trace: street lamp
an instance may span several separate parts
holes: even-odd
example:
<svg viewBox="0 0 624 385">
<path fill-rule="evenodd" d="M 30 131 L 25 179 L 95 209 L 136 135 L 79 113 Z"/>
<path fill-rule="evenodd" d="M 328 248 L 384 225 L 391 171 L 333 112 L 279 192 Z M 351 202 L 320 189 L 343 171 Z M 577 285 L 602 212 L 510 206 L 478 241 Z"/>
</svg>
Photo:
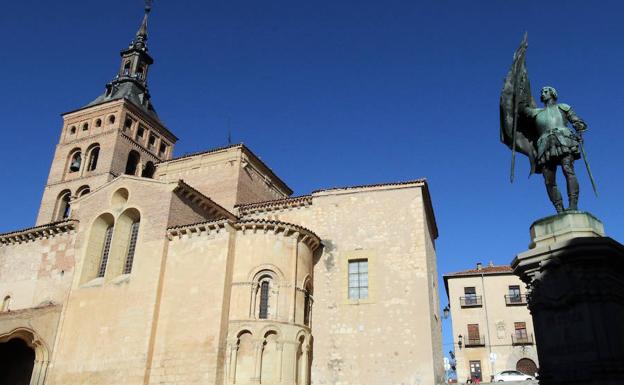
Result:
<svg viewBox="0 0 624 385">
<path fill-rule="evenodd" d="M 449 317 L 450 309 L 448 304 L 443 310 L 443 319 L 447 319 Z"/>
<path fill-rule="evenodd" d="M 463 337 L 460 333 L 460 335 L 458 335 L 458 345 L 459 349 L 461 349 L 463 344 Z"/>
</svg>

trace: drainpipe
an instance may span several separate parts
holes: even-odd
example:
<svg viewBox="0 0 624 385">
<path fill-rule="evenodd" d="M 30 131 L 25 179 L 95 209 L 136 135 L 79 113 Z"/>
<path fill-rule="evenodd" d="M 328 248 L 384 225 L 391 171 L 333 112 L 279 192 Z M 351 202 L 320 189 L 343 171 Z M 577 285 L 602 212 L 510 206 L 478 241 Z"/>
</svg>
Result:
<svg viewBox="0 0 624 385">
<path fill-rule="evenodd" d="M 484 280 L 484 274 L 482 271 L 481 275 L 481 279 L 483 296 L 483 304 L 485 311 L 487 336 L 488 342 L 487 347 L 488 345 L 489 354 L 488 359 L 490 363 L 490 371 L 492 377 L 494 374 L 494 362 L 490 359 L 492 352 L 492 342 L 490 336 L 490 327 L 486 300 L 486 296 Z"/>
</svg>

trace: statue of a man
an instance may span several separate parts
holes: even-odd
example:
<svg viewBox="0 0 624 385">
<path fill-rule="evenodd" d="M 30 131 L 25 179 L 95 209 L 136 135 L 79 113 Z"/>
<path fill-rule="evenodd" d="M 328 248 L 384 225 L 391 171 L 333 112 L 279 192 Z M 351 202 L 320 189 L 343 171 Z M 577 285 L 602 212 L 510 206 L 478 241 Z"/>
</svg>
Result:
<svg viewBox="0 0 624 385">
<path fill-rule="evenodd" d="M 544 104 L 544 108 L 538 108 L 531 94 L 529 78 L 525 62 L 525 56 L 527 45 L 527 35 L 514 55 L 513 64 L 505 79 L 500 99 L 501 131 L 501 141 L 512 150 L 512 158 L 511 181 L 514 176 L 515 153 L 520 152 L 529 158 L 531 169 L 530 174 L 537 173 L 543 174 L 548 195 L 558 214 L 564 211 L 562 197 L 557 187 L 556 178 L 556 167 L 560 165 L 566 178 L 569 201 L 568 210 L 578 210 L 579 187 L 574 168 L 574 161 L 584 156 L 582 134 L 587 128 L 587 124 L 575 114 L 569 105 L 557 102 L 557 91 L 551 87 L 542 87 L 540 99 Z M 594 181 L 585 158 L 592 185 L 595 191 Z M 573 133 L 567 124 L 572 125 L 577 133 Z"/>
<path fill-rule="evenodd" d="M 561 194 L 557 188 L 556 177 L 556 167 L 560 165 L 566 179 L 569 202 L 568 210 L 578 210 L 579 187 L 574 168 L 574 161 L 581 157 L 579 146 L 582 139 L 581 135 L 587 128 L 586 123 L 577 116 L 569 105 L 561 103 L 557 104 L 557 91 L 552 87 L 542 87 L 540 98 L 544 104 L 544 108 L 533 108 L 526 104 L 522 107 L 522 113 L 534 121 L 537 136 L 535 160 L 537 169 L 543 174 L 548 195 L 558 213 L 564 211 Z M 568 121 L 574 127 L 578 135 L 574 134 L 567 125 Z"/>
</svg>

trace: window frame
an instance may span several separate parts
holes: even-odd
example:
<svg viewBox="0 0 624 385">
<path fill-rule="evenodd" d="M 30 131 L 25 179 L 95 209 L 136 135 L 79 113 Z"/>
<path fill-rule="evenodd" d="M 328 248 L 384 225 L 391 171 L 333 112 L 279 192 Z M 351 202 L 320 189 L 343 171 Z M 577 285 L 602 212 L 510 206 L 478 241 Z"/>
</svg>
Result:
<svg viewBox="0 0 624 385">
<path fill-rule="evenodd" d="M 348 277 L 347 286 L 347 291 L 348 299 L 354 301 L 366 300 L 369 299 L 369 262 L 368 258 L 355 258 L 353 259 L 349 259 L 347 265 L 347 273 Z M 365 266 L 365 270 L 362 270 L 361 266 Z"/>
</svg>

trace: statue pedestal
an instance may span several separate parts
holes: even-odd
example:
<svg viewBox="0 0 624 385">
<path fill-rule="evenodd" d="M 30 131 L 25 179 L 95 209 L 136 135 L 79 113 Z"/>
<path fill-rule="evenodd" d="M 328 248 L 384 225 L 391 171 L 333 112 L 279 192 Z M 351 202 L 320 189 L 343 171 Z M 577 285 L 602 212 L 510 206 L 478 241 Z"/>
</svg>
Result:
<svg viewBox="0 0 624 385">
<path fill-rule="evenodd" d="M 512 262 L 513 270 L 529 288 L 529 309 L 533 318 L 540 369 L 540 385 L 561 384 L 624 384 L 624 246 L 611 238 L 604 236 L 604 228 L 601 222 L 589 213 L 575 211 L 544 218 L 533 223 L 531 227 L 532 240 L 529 250 L 518 255 Z"/>
</svg>

